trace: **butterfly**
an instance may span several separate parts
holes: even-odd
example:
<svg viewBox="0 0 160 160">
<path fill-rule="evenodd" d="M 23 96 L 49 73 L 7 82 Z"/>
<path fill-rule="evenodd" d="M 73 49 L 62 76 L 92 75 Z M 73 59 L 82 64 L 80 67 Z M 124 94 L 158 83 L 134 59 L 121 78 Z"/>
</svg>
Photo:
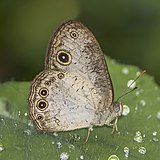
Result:
<svg viewBox="0 0 160 160">
<path fill-rule="evenodd" d="M 31 118 L 35 123 L 38 129 L 49 132 L 60 131 L 67 131 L 84 128 L 89 128 L 89 132 L 93 126 L 101 126 L 105 125 L 109 126 L 113 126 L 113 130 L 117 130 L 117 121 L 119 116 L 121 116 L 123 107 L 122 103 L 114 100 L 114 92 L 112 82 L 105 59 L 104 55 L 96 39 L 90 30 L 80 22 L 71 20 L 69 20 L 61 24 L 54 33 L 51 38 L 46 55 L 44 70 L 35 77 L 31 85 L 29 95 L 29 110 Z M 111 123 L 115 120 L 115 123 Z"/>
</svg>

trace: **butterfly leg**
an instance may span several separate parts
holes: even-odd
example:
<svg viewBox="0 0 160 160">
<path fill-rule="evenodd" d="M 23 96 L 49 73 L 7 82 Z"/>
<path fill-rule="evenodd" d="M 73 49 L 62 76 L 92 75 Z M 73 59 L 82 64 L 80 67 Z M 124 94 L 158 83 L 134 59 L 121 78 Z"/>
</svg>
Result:
<svg viewBox="0 0 160 160">
<path fill-rule="evenodd" d="M 115 131 L 118 131 L 118 126 L 117 125 L 118 121 L 118 117 L 117 116 L 114 123 L 106 123 L 106 125 L 111 126 L 113 126 L 112 132 L 110 133 L 114 134 Z"/>
<path fill-rule="evenodd" d="M 89 134 L 90 136 L 91 131 L 93 131 L 93 125 L 90 125 L 88 129 L 88 133 L 85 141 L 84 144 L 87 143 L 87 142 L 89 138 Z"/>
<path fill-rule="evenodd" d="M 118 121 L 118 116 L 115 120 L 114 124 L 112 124 L 113 126 L 112 132 L 110 133 L 114 134 L 115 131 L 118 131 L 118 125 L 117 127 Z"/>
</svg>

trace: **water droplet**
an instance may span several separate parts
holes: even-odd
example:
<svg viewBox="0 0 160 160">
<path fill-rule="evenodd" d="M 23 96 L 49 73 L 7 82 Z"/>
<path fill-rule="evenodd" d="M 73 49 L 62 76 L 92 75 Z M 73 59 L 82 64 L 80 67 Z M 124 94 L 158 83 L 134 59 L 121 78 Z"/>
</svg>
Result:
<svg viewBox="0 0 160 160">
<path fill-rule="evenodd" d="M 155 142 L 158 142 L 159 140 L 159 139 L 155 137 L 154 136 L 152 140 Z"/>
<path fill-rule="evenodd" d="M 157 134 L 157 131 L 155 131 L 151 134 L 154 136 L 158 135 Z"/>
<path fill-rule="evenodd" d="M 50 143 L 53 145 L 56 143 L 53 141 Z"/>
<path fill-rule="evenodd" d="M 126 75 L 130 73 L 129 72 L 128 67 L 127 69 L 126 67 L 122 69 L 122 73 Z"/>
<path fill-rule="evenodd" d="M 20 110 L 19 112 L 18 110 L 18 116 L 22 115 L 21 114 Z"/>
<path fill-rule="evenodd" d="M 67 152 L 62 152 L 60 155 L 60 159 L 63 160 L 68 160 L 69 158 L 69 156 Z"/>
<path fill-rule="evenodd" d="M 145 100 L 140 100 L 140 104 L 143 106 L 147 105 L 146 104 Z"/>
<path fill-rule="evenodd" d="M 71 144 L 70 143 L 69 148 L 74 150 L 75 148 L 75 146 Z"/>
<path fill-rule="evenodd" d="M 155 131 L 151 134 L 154 136 L 152 139 L 154 142 L 158 142 L 160 140 L 156 137 L 157 135 L 157 131 Z"/>
<path fill-rule="evenodd" d="M 134 138 L 134 142 L 135 141 L 139 143 L 142 143 L 143 139 L 142 136 L 135 136 Z"/>
<path fill-rule="evenodd" d="M 137 83 L 133 81 L 135 80 L 129 80 L 127 83 L 127 87 L 131 89 L 135 88 L 136 84 Z M 132 85 L 132 83 L 133 83 L 133 84 Z"/>
<path fill-rule="evenodd" d="M 33 127 L 33 124 L 31 120 L 28 121 L 28 126 Z"/>
<path fill-rule="evenodd" d="M 148 115 L 147 119 L 149 119 L 153 116 L 151 115 L 152 114 Z"/>
<path fill-rule="evenodd" d="M 23 132 L 27 135 L 31 135 L 31 131 L 28 129 Z"/>
<path fill-rule="evenodd" d="M 127 116 L 130 112 L 130 108 L 126 105 L 123 105 L 123 109 L 122 114 L 123 116 Z"/>
<path fill-rule="evenodd" d="M 107 159 L 110 160 L 119 160 L 119 157 L 116 155 L 112 155 Z"/>
<path fill-rule="evenodd" d="M 62 146 L 61 142 L 57 142 L 57 147 L 59 148 L 63 147 Z"/>
<path fill-rule="evenodd" d="M 1 153 L 4 149 L 4 147 L 1 143 L 0 145 L 0 151 Z"/>
<path fill-rule="evenodd" d="M 139 131 L 137 131 L 135 137 L 134 136 L 134 141 L 139 142 L 137 143 L 142 143 L 143 139 L 141 135 L 141 132 Z"/>
<path fill-rule="evenodd" d="M 58 137 L 58 133 L 56 132 L 55 132 L 52 134 L 56 137 Z"/>
<path fill-rule="evenodd" d="M 136 76 L 140 76 L 141 72 L 137 71 L 139 72 L 136 72 Z"/>
<path fill-rule="evenodd" d="M 81 154 L 80 159 L 83 160 L 84 158 L 83 154 L 82 156 Z"/>
<path fill-rule="evenodd" d="M 157 114 L 157 117 L 160 121 L 160 110 Z"/>
<path fill-rule="evenodd" d="M 146 154 L 146 148 L 144 147 L 140 147 L 138 150 L 139 153 L 142 154 Z"/>
<path fill-rule="evenodd" d="M 125 157 L 128 158 L 129 154 L 129 148 L 128 147 L 124 147 L 124 150 L 123 150 L 125 154 Z"/>
<path fill-rule="evenodd" d="M 141 134 L 140 130 L 139 132 L 138 130 L 136 133 L 137 136 L 140 136 Z"/>
<path fill-rule="evenodd" d="M 25 112 L 24 115 L 25 116 L 27 116 L 29 114 Z"/>
<path fill-rule="evenodd" d="M 72 136 L 74 141 L 79 141 L 81 138 L 79 135 L 75 134 Z"/>
</svg>

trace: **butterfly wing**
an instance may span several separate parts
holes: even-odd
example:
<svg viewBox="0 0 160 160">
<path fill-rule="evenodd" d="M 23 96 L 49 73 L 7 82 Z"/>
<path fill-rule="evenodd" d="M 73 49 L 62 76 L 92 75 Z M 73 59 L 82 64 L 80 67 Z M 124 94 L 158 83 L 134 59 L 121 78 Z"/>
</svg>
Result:
<svg viewBox="0 0 160 160">
<path fill-rule="evenodd" d="M 100 125 L 109 124 L 114 117 L 111 113 L 113 112 L 111 108 L 113 100 L 113 90 L 112 83 L 102 50 L 101 49 L 93 34 L 81 23 L 76 21 L 67 21 L 60 26 L 53 35 L 49 44 L 45 62 L 45 70 L 40 73 L 34 80 L 31 87 L 29 96 L 30 114 L 32 118 L 37 125 L 40 130 L 53 131 L 61 131 L 74 130 L 74 129 L 90 127 L 92 125 Z"/>
<path fill-rule="evenodd" d="M 40 130 L 53 131 L 63 131 L 72 130 L 80 128 L 86 128 L 93 124 L 95 125 L 99 123 L 99 115 L 96 111 L 97 106 L 101 101 L 101 97 L 94 87 L 82 77 L 75 73 L 76 74 L 65 73 L 61 71 L 47 70 L 42 72 L 37 76 L 33 82 L 31 87 L 29 99 L 30 107 L 30 114 L 32 118 L 37 125 Z"/>
<path fill-rule="evenodd" d="M 88 81 L 94 86 L 96 87 L 97 91 L 104 98 L 102 98 L 105 103 L 105 107 L 109 107 L 112 103 L 113 101 L 114 95 L 111 78 L 106 64 L 104 55 L 96 39 L 90 30 L 85 26 L 81 23 L 76 21 L 67 21 L 59 26 L 59 27 L 53 35 L 50 41 L 47 53 L 45 64 L 45 69 L 51 69 L 62 70 L 70 73 L 74 73 L 76 71 L 79 75 L 83 77 Z"/>
</svg>

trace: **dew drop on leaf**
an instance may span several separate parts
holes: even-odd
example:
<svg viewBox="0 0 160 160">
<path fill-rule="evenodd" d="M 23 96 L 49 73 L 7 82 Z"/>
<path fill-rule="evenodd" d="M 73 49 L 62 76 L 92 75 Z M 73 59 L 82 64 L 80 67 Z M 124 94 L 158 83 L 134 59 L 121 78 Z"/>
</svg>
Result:
<svg viewBox="0 0 160 160">
<path fill-rule="evenodd" d="M 138 130 L 136 133 L 137 136 L 140 136 L 141 134 L 140 130 L 139 132 Z"/>
<path fill-rule="evenodd" d="M 59 148 L 63 147 L 62 146 L 61 142 L 57 142 L 57 147 Z"/>
<path fill-rule="evenodd" d="M 124 150 L 123 150 L 125 154 L 125 157 L 128 158 L 129 154 L 129 148 L 128 147 L 124 147 Z"/>
<path fill-rule="evenodd" d="M 75 148 L 75 146 L 71 144 L 69 145 L 69 149 L 70 149 L 74 150 Z"/>
<path fill-rule="evenodd" d="M 56 143 L 53 141 L 50 143 L 53 145 Z"/>
<path fill-rule="evenodd" d="M 136 76 L 140 76 L 141 72 L 137 71 L 139 72 L 136 72 Z"/>
<path fill-rule="evenodd" d="M 142 154 L 146 154 L 146 148 L 144 147 L 140 147 L 138 150 L 139 153 Z"/>
<path fill-rule="evenodd" d="M 123 116 L 127 116 L 130 112 L 130 108 L 126 105 L 123 105 L 123 109 L 122 114 Z"/>
<path fill-rule="evenodd" d="M 127 69 L 126 67 L 122 69 L 122 73 L 126 75 L 130 73 L 129 72 L 128 67 Z"/>
<path fill-rule="evenodd" d="M 25 132 L 24 133 L 27 135 L 31 135 L 31 131 L 28 129 L 23 131 Z"/>
<path fill-rule="evenodd" d="M 4 149 L 4 147 L 1 143 L 0 145 L 0 151 L 1 153 Z"/>
<path fill-rule="evenodd" d="M 155 131 L 151 134 L 154 136 L 152 139 L 154 142 L 158 142 L 160 140 L 156 137 L 157 135 L 157 131 Z"/>
<path fill-rule="evenodd" d="M 139 131 L 137 131 L 135 137 L 134 136 L 134 141 L 139 142 L 137 143 L 142 143 L 143 141 L 143 137 L 141 136 L 141 132 Z"/>
<path fill-rule="evenodd" d="M 155 137 L 154 136 L 152 140 L 155 142 L 158 142 L 159 140 L 159 139 Z"/>
<path fill-rule="evenodd" d="M 146 104 L 145 100 L 140 100 L 140 104 L 143 106 L 147 105 Z"/>
<path fill-rule="evenodd" d="M 135 88 L 136 84 L 137 83 L 133 81 L 135 80 L 129 80 L 127 83 L 127 87 L 131 89 Z"/>
<path fill-rule="evenodd" d="M 150 119 L 152 116 L 150 113 L 147 118 L 148 119 Z"/>
<path fill-rule="evenodd" d="M 135 141 L 139 143 L 142 143 L 143 139 L 142 136 L 135 136 L 134 138 L 134 142 Z"/>
<path fill-rule="evenodd" d="M 58 137 L 58 133 L 56 132 L 55 132 L 52 134 L 56 137 Z"/>
<path fill-rule="evenodd" d="M 18 110 L 18 116 L 22 115 L 21 114 L 20 110 L 19 112 Z"/>
<path fill-rule="evenodd" d="M 28 121 L 28 126 L 33 127 L 33 124 L 31 120 Z"/>
<path fill-rule="evenodd" d="M 151 134 L 154 136 L 158 135 L 157 134 L 157 131 L 155 131 Z"/>
<path fill-rule="evenodd" d="M 116 155 L 112 155 L 107 159 L 110 160 L 119 160 L 119 157 Z"/>
<path fill-rule="evenodd" d="M 84 156 L 82 154 L 80 157 L 80 160 L 84 160 Z"/>
<path fill-rule="evenodd" d="M 141 94 L 139 93 L 141 92 L 137 91 L 135 92 L 136 96 L 139 96 Z"/>
<path fill-rule="evenodd" d="M 60 155 L 60 159 L 63 160 L 68 160 L 69 158 L 69 156 L 67 152 L 62 152 Z"/>
</svg>

